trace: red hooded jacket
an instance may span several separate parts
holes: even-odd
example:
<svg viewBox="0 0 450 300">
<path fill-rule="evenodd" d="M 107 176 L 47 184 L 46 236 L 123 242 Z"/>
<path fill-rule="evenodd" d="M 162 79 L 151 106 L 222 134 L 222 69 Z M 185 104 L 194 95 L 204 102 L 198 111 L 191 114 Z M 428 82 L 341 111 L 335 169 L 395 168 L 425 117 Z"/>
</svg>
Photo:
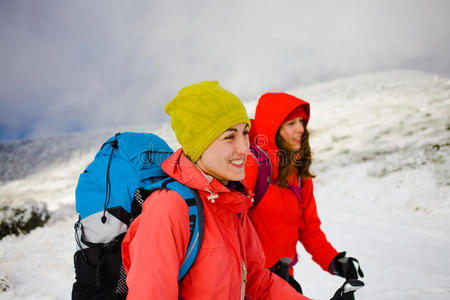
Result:
<svg viewBox="0 0 450 300">
<path fill-rule="evenodd" d="M 256 234 L 246 212 L 251 204 L 249 197 L 237 191 L 231 190 L 214 178 L 209 178 L 185 156 L 180 149 L 162 164 L 163 170 L 174 179 L 198 191 L 204 207 L 204 234 L 202 246 L 193 265 L 182 281 L 178 283 L 178 271 L 183 261 L 189 240 L 189 227 L 188 208 L 182 197 L 174 191 L 168 190 L 156 191 L 145 201 L 141 215 L 131 224 L 122 244 L 123 263 L 127 273 L 128 299 L 174 299 L 218 300 L 227 299 L 233 300 L 246 299 L 308 299 L 297 292 L 278 276 L 274 275 L 264 267 L 264 254 Z"/>
<path fill-rule="evenodd" d="M 306 250 L 311 254 L 314 261 L 327 271 L 332 260 L 338 253 L 328 241 L 320 226 L 321 222 L 317 214 L 316 205 L 313 193 L 313 180 L 309 178 L 301 181 L 301 200 L 298 199 L 292 190 L 271 183 L 266 193 L 256 207 L 250 210 L 249 216 L 258 234 L 266 256 L 266 267 L 271 268 L 281 257 L 289 257 L 296 261 L 296 248 L 297 240 L 301 242 Z M 278 170 L 278 148 L 275 142 L 276 133 L 288 115 L 301 106 L 306 114 L 306 124 L 309 120 L 309 103 L 285 93 L 267 93 L 260 97 L 256 110 L 255 119 L 253 123 L 251 139 L 269 154 L 272 163 L 273 179 L 277 180 Z M 255 187 L 258 170 L 256 159 L 252 156 L 248 156 L 245 170 L 246 174 L 245 183 L 251 190 Z M 289 183 L 295 186 L 299 186 L 298 177 L 294 175 L 290 178 Z"/>
</svg>

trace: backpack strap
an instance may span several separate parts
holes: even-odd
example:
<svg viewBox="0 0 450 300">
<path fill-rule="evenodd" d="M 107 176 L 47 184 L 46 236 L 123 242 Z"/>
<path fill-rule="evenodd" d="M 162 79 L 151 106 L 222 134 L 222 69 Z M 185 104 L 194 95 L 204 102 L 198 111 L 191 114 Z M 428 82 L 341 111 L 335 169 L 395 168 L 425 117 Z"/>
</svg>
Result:
<svg viewBox="0 0 450 300">
<path fill-rule="evenodd" d="M 304 208 L 302 198 L 302 180 L 300 176 L 298 176 L 298 186 L 293 186 L 295 185 L 288 184 L 287 188 L 291 190 L 294 193 L 298 200 L 301 207 L 303 224 L 305 224 L 304 212 Z"/>
<path fill-rule="evenodd" d="M 295 194 L 300 203 L 302 202 L 302 197 L 301 193 L 302 185 L 302 180 L 300 176 L 298 176 L 298 186 L 293 186 L 295 185 L 288 184 L 287 187 L 289 189 Z M 276 182 L 275 183 L 276 185 Z"/>
<path fill-rule="evenodd" d="M 141 213 L 143 204 L 150 194 L 157 190 L 166 189 L 175 191 L 183 197 L 189 209 L 190 235 L 189 242 L 184 261 L 180 267 L 178 281 L 182 280 L 192 266 L 199 251 L 203 240 L 204 227 L 203 204 L 197 191 L 186 186 L 171 178 L 170 178 L 160 182 L 157 187 L 150 189 L 142 189 L 144 188 L 137 189 L 132 203 L 131 214 L 131 221 Z"/>
<path fill-rule="evenodd" d="M 257 178 L 254 190 L 255 195 L 253 205 L 251 208 L 255 208 L 264 196 L 270 184 L 277 184 L 277 180 L 272 178 L 273 174 L 272 165 L 269 155 L 260 147 L 256 145 L 251 145 L 250 149 L 257 162 L 258 166 Z M 302 180 L 299 175 L 298 180 L 298 186 L 294 186 L 290 184 L 286 187 L 289 189 L 295 194 L 300 203 L 302 202 L 301 190 L 302 188 Z"/>
<path fill-rule="evenodd" d="M 252 208 L 255 208 L 257 204 L 258 204 L 265 194 L 272 180 L 273 172 L 272 168 L 272 164 L 269 156 L 262 148 L 256 145 L 251 145 L 250 149 L 258 164 L 258 169 L 256 182 L 254 190 L 255 195 L 253 204 Z"/>
</svg>

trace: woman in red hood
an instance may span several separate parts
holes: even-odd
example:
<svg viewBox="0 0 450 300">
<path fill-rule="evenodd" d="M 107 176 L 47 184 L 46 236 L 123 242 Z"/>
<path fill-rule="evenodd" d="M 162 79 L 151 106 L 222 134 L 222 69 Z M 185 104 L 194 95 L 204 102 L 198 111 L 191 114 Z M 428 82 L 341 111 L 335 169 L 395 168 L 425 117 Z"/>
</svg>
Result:
<svg viewBox="0 0 450 300">
<path fill-rule="evenodd" d="M 320 226 L 321 222 L 317 214 L 316 205 L 313 193 L 313 175 L 309 169 L 311 162 L 311 152 L 309 144 L 309 134 L 307 128 L 310 115 L 310 108 L 307 102 L 286 93 L 266 93 L 260 97 L 256 109 L 255 118 L 252 122 L 251 143 L 252 141 L 269 155 L 272 168 L 272 177 L 266 192 L 258 203 L 250 209 L 249 216 L 258 234 L 266 256 L 266 267 L 271 268 L 279 264 L 279 259 L 287 257 L 293 260 L 289 272 L 293 275 L 292 265 L 297 262 L 296 247 L 298 240 L 302 243 L 305 249 L 312 255 L 312 259 L 326 271 L 344 277 L 357 278 L 356 271 L 351 258 L 345 257 L 345 252 L 339 253 L 328 241 Z M 253 191 L 257 190 L 255 185 L 261 185 L 261 179 L 257 183 L 258 169 L 258 163 L 254 156 L 248 155 L 246 163 L 246 173 L 245 182 Z M 296 284 L 291 276 L 290 281 Z M 297 286 L 297 290 L 301 291 L 301 287 Z M 256 199 L 261 196 L 255 195 Z"/>
<path fill-rule="evenodd" d="M 251 200 L 247 190 L 240 182 L 245 176 L 244 162 L 249 150 L 248 132 L 250 123 L 244 107 L 238 98 L 224 89 L 215 81 L 205 81 L 183 88 L 174 99 L 166 105 L 165 110 L 171 117 L 171 124 L 182 147 L 162 163 L 163 170 L 174 179 L 191 188 L 197 190 L 204 208 L 204 233 L 202 245 L 194 263 L 184 278 L 179 283 L 178 278 L 179 269 L 184 259 L 190 236 L 188 208 L 184 200 L 178 193 L 171 190 L 156 190 L 144 203 L 142 212 L 131 225 L 122 244 L 123 263 L 127 273 L 128 299 L 193 299 L 198 300 L 245 299 L 308 299 L 296 291 L 284 281 L 264 267 L 264 254 L 254 229 L 247 215 Z"/>
</svg>

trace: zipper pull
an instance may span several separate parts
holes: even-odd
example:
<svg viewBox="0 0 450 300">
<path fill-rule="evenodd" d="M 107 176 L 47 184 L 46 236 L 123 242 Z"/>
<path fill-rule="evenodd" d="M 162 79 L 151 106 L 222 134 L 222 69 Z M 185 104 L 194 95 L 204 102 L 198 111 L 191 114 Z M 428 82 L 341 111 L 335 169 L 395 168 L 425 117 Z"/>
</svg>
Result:
<svg viewBox="0 0 450 300">
<path fill-rule="evenodd" d="M 206 198 L 210 201 L 212 202 L 210 203 L 215 203 L 215 199 L 216 199 L 220 196 L 217 194 L 215 194 L 208 189 L 210 188 L 205 188 L 206 191 L 210 193 L 210 195 Z"/>
<path fill-rule="evenodd" d="M 245 290 L 247 279 L 247 270 L 244 262 L 242 260 L 241 265 L 242 276 L 241 289 L 241 300 L 244 300 L 245 298 Z"/>
</svg>

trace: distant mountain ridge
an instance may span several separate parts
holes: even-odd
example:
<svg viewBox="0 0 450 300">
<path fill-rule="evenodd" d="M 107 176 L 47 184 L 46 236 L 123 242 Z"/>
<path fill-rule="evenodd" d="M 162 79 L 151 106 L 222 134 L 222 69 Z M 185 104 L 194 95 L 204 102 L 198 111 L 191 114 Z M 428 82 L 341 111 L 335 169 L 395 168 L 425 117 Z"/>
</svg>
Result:
<svg viewBox="0 0 450 300">
<path fill-rule="evenodd" d="M 340 79 L 287 91 L 311 103 L 311 120 L 309 125 L 311 133 L 311 144 L 314 155 L 313 169 L 320 171 L 367 161 L 375 162 L 368 172 L 373 176 L 383 176 L 404 169 L 414 169 L 428 163 L 433 163 L 434 173 L 441 185 L 449 186 L 449 172 L 450 114 L 450 79 L 414 71 L 391 71 Z M 53 189 L 63 194 L 64 203 L 73 203 L 73 192 L 79 174 L 93 158 L 94 154 L 105 140 L 119 130 L 106 130 L 4 142 L 0 142 L 0 206 L 2 201 L 18 201 L 25 198 L 31 198 L 40 201 L 50 202 L 48 197 Z M 153 132 L 164 138 L 174 150 L 179 146 L 169 124 L 165 123 L 156 129 L 148 128 L 148 132 Z M 251 117 L 254 113 L 257 101 L 245 103 Z M 147 131 L 145 126 L 140 126 L 137 131 Z"/>
</svg>

